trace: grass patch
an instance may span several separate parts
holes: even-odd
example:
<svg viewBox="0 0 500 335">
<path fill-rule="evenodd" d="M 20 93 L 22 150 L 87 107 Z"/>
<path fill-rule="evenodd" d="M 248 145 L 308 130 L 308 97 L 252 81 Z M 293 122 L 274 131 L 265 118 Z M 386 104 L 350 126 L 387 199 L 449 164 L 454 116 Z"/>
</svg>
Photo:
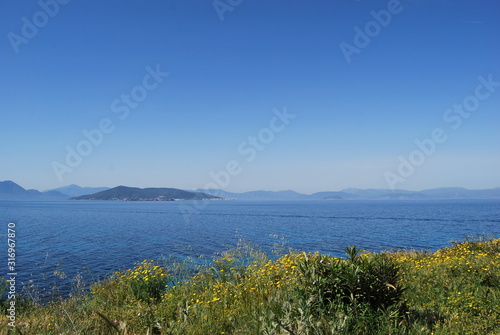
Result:
<svg viewBox="0 0 500 335">
<path fill-rule="evenodd" d="M 8 326 L 6 317 L 0 321 L 1 334 L 296 334 L 500 334 L 500 239 L 469 239 L 434 252 L 402 251 L 375 253 L 364 252 L 353 247 L 346 248 L 346 259 L 335 258 L 317 253 L 289 252 L 273 262 L 262 252 L 244 244 L 227 252 L 206 265 L 190 266 L 176 261 L 163 264 L 150 261 L 143 261 L 130 270 L 114 273 L 108 279 L 91 285 L 91 294 L 81 294 L 43 304 L 24 302 L 16 320 L 16 331 Z"/>
</svg>

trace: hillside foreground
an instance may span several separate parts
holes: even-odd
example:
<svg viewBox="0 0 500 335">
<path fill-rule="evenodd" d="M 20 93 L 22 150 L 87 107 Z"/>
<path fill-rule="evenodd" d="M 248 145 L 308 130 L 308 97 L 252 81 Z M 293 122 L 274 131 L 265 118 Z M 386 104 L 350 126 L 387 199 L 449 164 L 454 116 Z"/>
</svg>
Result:
<svg viewBox="0 0 500 335">
<path fill-rule="evenodd" d="M 44 305 L 32 297 L 26 296 L 16 302 L 17 312 L 16 329 L 9 326 L 7 316 L 0 321 L 0 334 L 293 334 L 500 334 L 500 239 L 477 238 L 455 243 L 436 252 L 418 251 L 400 251 L 376 253 L 365 252 L 353 247 L 346 248 L 346 259 L 336 258 L 321 254 L 291 251 L 272 261 L 264 252 L 244 244 L 203 265 L 194 265 L 188 261 L 140 262 L 133 269 L 113 273 L 106 279 L 91 285 L 90 290 L 81 289 L 76 281 L 74 291 L 68 298 L 55 298 Z M 5 315 L 8 301 L 4 299 L 2 305 Z"/>
</svg>

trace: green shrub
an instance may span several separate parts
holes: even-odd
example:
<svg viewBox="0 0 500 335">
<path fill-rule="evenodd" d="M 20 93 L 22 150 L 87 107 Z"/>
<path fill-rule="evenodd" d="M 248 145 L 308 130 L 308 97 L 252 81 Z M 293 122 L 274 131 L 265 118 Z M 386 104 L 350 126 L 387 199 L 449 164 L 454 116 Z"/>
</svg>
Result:
<svg viewBox="0 0 500 335">
<path fill-rule="evenodd" d="M 299 260 L 298 265 L 300 272 L 300 284 L 297 289 L 299 297 L 302 297 L 304 306 L 309 309 L 317 316 L 325 313 L 333 315 L 341 312 L 359 316 L 367 311 L 374 312 L 403 307 L 402 296 L 404 289 L 400 283 L 400 265 L 386 254 L 361 254 L 355 247 L 346 249 L 349 259 L 334 258 L 324 255 L 314 254 Z"/>
<path fill-rule="evenodd" d="M 169 276 L 165 273 L 163 268 L 150 261 L 145 260 L 137 264 L 135 268 L 127 271 L 119 278 L 128 283 L 136 299 L 144 302 L 157 301 L 160 299 L 165 291 L 166 284 Z"/>
</svg>

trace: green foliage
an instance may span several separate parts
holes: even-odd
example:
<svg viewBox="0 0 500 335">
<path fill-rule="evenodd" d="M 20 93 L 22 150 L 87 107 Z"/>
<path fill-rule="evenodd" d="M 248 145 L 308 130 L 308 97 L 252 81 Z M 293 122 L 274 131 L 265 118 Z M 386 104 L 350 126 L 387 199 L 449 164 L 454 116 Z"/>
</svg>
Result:
<svg viewBox="0 0 500 335">
<path fill-rule="evenodd" d="M 135 268 L 128 271 L 119 278 L 128 283 L 136 299 L 147 302 L 152 301 L 158 301 L 165 291 L 165 288 L 168 277 L 163 268 L 151 262 L 144 260 L 143 262 L 137 263 Z"/>
<path fill-rule="evenodd" d="M 3 312 L 5 312 L 7 307 L 6 302 L 6 300 L 4 296 L 6 293 L 8 289 L 8 284 L 5 279 L 0 277 L 0 310 Z"/>
<path fill-rule="evenodd" d="M 146 261 L 137 264 L 133 269 L 113 274 L 106 280 L 91 286 L 92 295 L 76 295 L 44 305 L 28 303 L 18 316 L 17 329 L 24 334 L 266 334 L 482 334 L 500 334 L 500 240 L 470 239 L 435 252 L 401 251 L 389 253 L 366 253 L 352 246 L 346 249 L 347 259 L 335 258 L 317 253 L 290 252 L 275 261 L 269 260 L 264 253 L 248 245 L 242 245 L 223 254 L 206 266 L 170 261 L 162 265 Z M 0 321 L 0 334 L 6 334 L 8 329 L 5 319 Z"/>
<path fill-rule="evenodd" d="M 213 199 L 220 199 L 220 197 L 212 196 L 204 193 L 187 191 L 171 188 L 147 188 L 143 189 L 139 188 L 122 186 L 119 186 L 114 188 L 88 195 L 84 195 L 71 198 L 71 200 L 111 200 L 118 199 L 122 200 L 126 199 L 129 200 L 152 199 L 160 198 L 165 199 L 181 199 L 190 200 Z"/>
<path fill-rule="evenodd" d="M 474 239 L 468 238 L 463 242 L 455 242 L 451 247 L 443 248 L 432 254 L 422 254 L 414 252 L 399 253 L 392 256 L 401 264 L 403 271 L 403 281 L 408 282 L 408 289 L 404 296 L 407 301 L 410 315 L 415 323 L 420 323 L 436 334 L 495 334 L 500 333 L 500 239 Z"/>
<path fill-rule="evenodd" d="M 362 254 L 355 246 L 346 249 L 347 260 L 317 254 L 304 256 L 298 259 L 299 277 L 299 284 L 296 289 L 300 305 L 317 319 L 326 315 L 334 319 L 338 318 L 343 319 L 343 326 L 336 328 L 348 332 L 353 332 L 360 324 L 361 320 L 373 320 L 381 316 L 388 315 L 396 321 L 402 321 L 403 309 L 402 295 L 404 290 L 400 281 L 399 271 L 400 265 L 386 254 Z M 376 329 L 377 325 L 371 324 L 370 329 Z M 358 320 L 352 325 L 352 319 Z"/>
</svg>

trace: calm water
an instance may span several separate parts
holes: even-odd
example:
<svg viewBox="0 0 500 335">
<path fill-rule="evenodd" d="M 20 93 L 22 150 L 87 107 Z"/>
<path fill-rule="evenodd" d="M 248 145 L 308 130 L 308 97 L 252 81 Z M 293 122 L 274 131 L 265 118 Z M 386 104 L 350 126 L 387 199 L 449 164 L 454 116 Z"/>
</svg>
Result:
<svg viewBox="0 0 500 335">
<path fill-rule="evenodd" d="M 7 267 L 6 242 L 7 237 L 6 226 L 8 222 L 16 222 L 17 238 L 17 269 L 22 282 L 32 279 L 39 284 L 50 281 L 53 272 L 58 265 L 71 279 L 80 271 L 88 274 L 87 267 L 96 278 L 119 268 L 129 268 L 137 261 L 171 255 L 182 256 L 213 255 L 235 246 L 239 238 L 247 239 L 267 250 L 282 240 L 272 235 L 283 237 L 288 247 L 309 251 L 318 251 L 338 256 L 343 255 L 342 250 L 345 246 L 354 244 L 372 251 L 395 248 L 437 249 L 465 236 L 488 233 L 500 237 L 500 201 L 485 200 L 481 201 L 318 201 L 289 202 L 215 201 L 191 218 L 191 223 L 186 223 L 179 211 L 179 206 L 187 202 L 110 202 L 76 201 L 44 202 L 0 201 L 0 224 L 4 227 L 0 240 L 4 247 L 0 247 L 0 276 L 5 275 Z M 47 275 L 41 280 L 41 274 Z"/>
</svg>

